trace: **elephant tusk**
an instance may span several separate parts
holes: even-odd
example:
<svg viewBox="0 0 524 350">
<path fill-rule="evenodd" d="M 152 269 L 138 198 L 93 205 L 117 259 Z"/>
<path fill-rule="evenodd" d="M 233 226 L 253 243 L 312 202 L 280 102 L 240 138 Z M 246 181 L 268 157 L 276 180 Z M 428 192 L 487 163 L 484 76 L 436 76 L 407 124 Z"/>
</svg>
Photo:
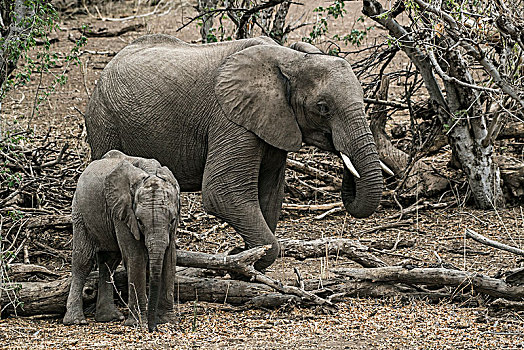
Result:
<svg viewBox="0 0 524 350">
<path fill-rule="evenodd" d="M 341 156 L 344 162 L 344 163 L 347 168 L 355 177 L 360 178 L 360 176 L 355 168 L 352 163 L 348 156 L 343 153 L 341 153 Z"/>
<path fill-rule="evenodd" d="M 380 163 L 381 169 L 386 173 L 392 176 L 396 175 L 395 174 L 388 166 L 387 168 L 387 165 L 381 161 L 379 161 Z"/>
</svg>

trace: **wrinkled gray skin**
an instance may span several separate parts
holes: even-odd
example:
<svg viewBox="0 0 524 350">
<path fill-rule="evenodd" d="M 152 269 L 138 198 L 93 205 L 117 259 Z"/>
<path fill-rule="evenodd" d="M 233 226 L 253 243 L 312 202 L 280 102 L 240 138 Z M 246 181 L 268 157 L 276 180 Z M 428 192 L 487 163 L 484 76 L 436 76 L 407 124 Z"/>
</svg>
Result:
<svg viewBox="0 0 524 350">
<path fill-rule="evenodd" d="M 382 176 L 377 151 L 365 116 L 362 89 L 349 64 L 345 60 L 323 54 L 311 44 L 297 43 L 290 48 L 282 47 L 265 37 L 202 45 L 190 45 L 167 35 L 148 35 L 137 40 L 122 50 L 105 68 L 90 101 L 86 115 L 88 138 L 95 160 L 110 149 L 120 149 L 129 154 L 157 159 L 173 171 L 183 191 L 202 191 L 203 203 L 207 211 L 228 222 L 243 238 L 247 248 L 268 244 L 273 247 L 255 266 L 259 271 L 272 264 L 280 252 L 274 235 L 284 194 L 284 176 L 287 152 L 299 150 L 303 142 L 337 154 L 346 153 L 361 177 L 357 179 L 345 168 L 343 181 L 342 198 L 348 212 L 358 218 L 371 215 L 379 203 L 382 191 Z"/>
<path fill-rule="evenodd" d="M 179 186 L 171 171 L 154 160 L 135 157 L 129 157 L 118 151 L 109 151 L 101 160 L 93 161 L 80 176 L 72 205 L 73 232 L 72 280 L 68 298 L 66 315 L 63 320 L 64 324 L 86 324 L 82 302 L 82 291 L 87 275 L 91 272 L 96 254 L 99 270 L 99 284 L 95 320 L 102 322 L 125 319 L 114 304 L 113 291 L 110 275 L 123 258 L 128 273 L 130 314 L 126 322 L 127 326 L 147 321 L 150 332 L 156 328 L 157 323 L 169 322 L 173 317 L 175 258 L 176 260 L 175 239 L 180 209 Z M 149 295 L 146 299 L 146 271 L 149 263 Z"/>
</svg>

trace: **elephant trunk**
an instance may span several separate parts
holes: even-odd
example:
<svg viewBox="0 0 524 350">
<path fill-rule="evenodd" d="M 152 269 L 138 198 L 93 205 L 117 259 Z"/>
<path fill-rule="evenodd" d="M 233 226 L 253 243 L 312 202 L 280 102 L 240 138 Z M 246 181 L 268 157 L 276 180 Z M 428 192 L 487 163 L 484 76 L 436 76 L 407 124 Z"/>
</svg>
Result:
<svg viewBox="0 0 524 350">
<path fill-rule="evenodd" d="M 344 170 L 342 188 L 341 192 L 342 200 L 347 211 L 353 216 L 357 218 L 369 217 L 376 209 L 381 199 L 383 186 L 383 179 L 378 154 L 374 140 L 366 120 L 363 110 L 356 123 L 353 118 L 350 128 L 348 124 L 338 126 L 333 132 L 333 140 L 335 147 L 341 154 L 341 156 L 344 160 Z M 355 169 L 350 169 L 352 164 Z M 359 178 L 354 173 L 358 173 Z"/>
<path fill-rule="evenodd" d="M 161 281 L 165 249 L 165 245 L 161 244 L 153 244 L 149 250 L 149 287 L 148 310 L 148 330 L 151 332 L 155 330 L 158 322 L 158 308 L 159 296 L 161 291 L 162 279 Z"/>
</svg>

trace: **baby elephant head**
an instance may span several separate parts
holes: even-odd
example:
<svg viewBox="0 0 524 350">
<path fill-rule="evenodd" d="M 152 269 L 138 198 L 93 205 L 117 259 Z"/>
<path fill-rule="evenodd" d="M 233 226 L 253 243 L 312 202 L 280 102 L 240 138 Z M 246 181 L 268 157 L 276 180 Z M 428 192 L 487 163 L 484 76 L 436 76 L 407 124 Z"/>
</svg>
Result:
<svg viewBox="0 0 524 350">
<path fill-rule="evenodd" d="M 114 220 L 120 220 L 126 224 L 131 234 L 138 240 L 143 240 L 149 257 L 149 270 L 148 327 L 150 331 L 155 329 L 158 320 L 157 313 L 158 301 L 162 284 L 162 272 L 166 264 L 166 259 L 174 259 L 174 254 L 166 254 L 168 247 L 175 247 L 175 236 L 180 210 L 180 189 L 177 181 L 169 169 L 165 167 L 157 168 L 155 174 L 148 173 L 125 160 L 109 175 L 105 182 L 106 198 Z M 174 269 L 174 261 L 169 261 L 167 265 Z M 174 270 L 166 273 L 174 273 Z"/>
</svg>

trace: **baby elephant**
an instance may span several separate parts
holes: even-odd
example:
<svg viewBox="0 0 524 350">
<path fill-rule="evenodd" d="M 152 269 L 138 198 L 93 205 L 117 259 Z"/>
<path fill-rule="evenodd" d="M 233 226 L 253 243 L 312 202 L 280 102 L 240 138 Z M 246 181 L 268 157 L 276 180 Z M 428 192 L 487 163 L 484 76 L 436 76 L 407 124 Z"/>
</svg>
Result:
<svg viewBox="0 0 524 350">
<path fill-rule="evenodd" d="M 92 162 L 80 176 L 72 205 L 73 235 L 72 280 L 67 303 L 67 310 L 63 320 L 64 324 L 86 324 L 82 302 L 82 292 L 86 279 L 92 268 L 96 253 L 99 270 L 99 284 L 95 320 L 100 321 L 123 320 L 124 316 L 115 306 L 110 275 L 123 258 L 128 273 L 129 303 L 130 314 L 125 325 L 134 325 L 146 320 L 150 331 L 156 330 L 156 324 L 170 321 L 174 315 L 174 281 L 176 253 L 175 248 L 175 238 L 180 209 L 179 184 L 169 169 L 162 166 L 155 160 L 128 156 L 118 151 L 113 150 L 108 152 L 103 158 Z M 146 270 L 149 262 L 149 297 L 146 299 Z"/>
</svg>

